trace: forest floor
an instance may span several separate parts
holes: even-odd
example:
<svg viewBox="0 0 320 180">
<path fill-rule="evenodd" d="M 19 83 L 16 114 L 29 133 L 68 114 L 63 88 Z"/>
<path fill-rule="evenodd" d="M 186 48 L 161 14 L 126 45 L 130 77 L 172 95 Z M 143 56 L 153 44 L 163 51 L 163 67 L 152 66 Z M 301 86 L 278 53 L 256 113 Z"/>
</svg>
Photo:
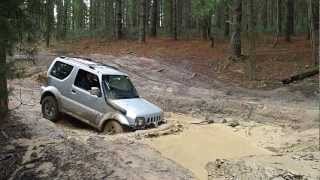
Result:
<svg viewBox="0 0 320 180">
<path fill-rule="evenodd" d="M 242 63 L 231 63 L 227 69 L 233 67 L 239 70 L 229 74 L 222 71 L 217 74 L 207 63 L 211 62 L 206 58 L 220 59 L 219 55 L 211 56 L 207 54 L 214 53 L 225 52 L 226 45 L 218 51 L 210 48 L 208 43 L 192 40 L 191 45 L 165 40 L 149 40 L 149 45 L 140 45 L 127 41 L 111 43 L 83 40 L 39 53 L 36 65 L 20 60 L 15 61 L 18 78 L 13 78 L 9 81 L 10 93 L 10 115 L 0 127 L 0 179 L 80 179 L 217 179 L 222 178 L 233 179 L 319 179 L 320 162 L 319 143 L 319 99 L 318 79 L 314 77 L 299 82 L 284 86 L 277 82 L 277 75 L 270 73 L 261 73 L 259 77 L 268 78 L 271 82 L 262 87 L 242 82 L 245 76 L 237 71 L 242 69 Z M 43 77 L 51 61 L 58 55 L 73 55 L 90 57 L 98 61 L 116 66 L 129 75 L 141 96 L 164 109 L 167 123 L 157 128 L 111 136 L 102 135 L 86 125 L 66 115 L 55 124 L 42 118 L 39 101 L 40 95 L 40 87 L 44 81 Z M 309 51 L 306 43 L 298 38 L 296 44 L 282 44 L 287 53 L 273 52 L 274 56 L 285 57 L 291 56 L 289 52 L 295 53 L 303 70 L 312 64 L 306 58 Z M 298 68 L 287 62 L 297 63 L 287 59 L 273 61 L 282 67 L 278 67 L 269 62 L 257 63 L 266 66 L 266 69 L 278 68 L 284 71 L 281 76 L 285 77 L 298 72 Z M 193 54 L 195 59 L 185 56 L 185 53 Z M 305 51 L 297 47 L 304 43 Z M 205 49 L 214 51 L 205 54 Z M 162 47 L 154 45 L 159 41 Z M 158 58 L 151 52 L 158 52 Z M 237 74 L 232 80 L 232 73 Z M 220 60 L 224 61 L 223 53 Z M 103 49 L 103 43 L 108 47 Z M 206 123 L 213 121 L 213 125 Z M 176 44 L 173 49 L 172 42 Z"/>
<path fill-rule="evenodd" d="M 278 45 L 274 48 L 273 38 L 268 36 L 258 36 L 256 57 L 257 61 L 257 81 L 248 81 L 246 74 L 246 65 L 245 60 L 233 64 L 228 58 L 230 53 L 229 42 L 221 39 L 216 40 L 214 49 L 210 47 L 210 41 L 196 40 L 183 40 L 175 41 L 167 38 L 147 39 L 147 44 L 141 44 L 134 41 L 125 40 L 119 41 L 113 41 L 101 39 L 85 39 L 74 41 L 69 41 L 62 45 L 55 46 L 58 52 L 66 53 L 71 52 L 75 54 L 101 54 L 117 56 L 125 56 L 130 55 L 155 59 L 164 63 L 171 65 L 177 65 L 186 69 L 196 74 L 200 74 L 210 79 L 216 79 L 221 81 L 228 85 L 237 86 L 253 89 L 273 89 L 282 86 L 280 81 L 293 75 L 307 71 L 314 66 L 311 57 L 311 50 L 310 41 L 307 41 L 305 37 L 301 36 L 293 38 L 291 43 L 284 41 L 284 39 L 279 39 Z M 244 39 L 243 48 L 243 54 L 246 55 L 246 42 Z"/>
</svg>

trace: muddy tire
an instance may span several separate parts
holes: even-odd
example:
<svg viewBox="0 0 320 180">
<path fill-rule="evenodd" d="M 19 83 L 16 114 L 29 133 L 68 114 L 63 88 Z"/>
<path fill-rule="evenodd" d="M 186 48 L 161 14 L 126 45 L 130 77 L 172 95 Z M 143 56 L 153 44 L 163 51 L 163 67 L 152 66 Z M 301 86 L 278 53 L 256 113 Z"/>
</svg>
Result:
<svg viewBox="0 0 320 180">
<path fill-rule="evenodd" d="M 43 117 L 53 122 L 57 121 L 59 119 L 60 115 L 58 104 L 56 100 L 53 96 L 46 96 L 42 101 L 42 111 Z"/>
<path fill-rule="evenodd" d="M 106 134 L 110 134 L 110 135 L 123 133 L 125 130 L 123 126 L 117 121 L 113 120 L 111 120 L 107 122 L 106 123 L 104 127 L 103 133 Z"/>
</svg>

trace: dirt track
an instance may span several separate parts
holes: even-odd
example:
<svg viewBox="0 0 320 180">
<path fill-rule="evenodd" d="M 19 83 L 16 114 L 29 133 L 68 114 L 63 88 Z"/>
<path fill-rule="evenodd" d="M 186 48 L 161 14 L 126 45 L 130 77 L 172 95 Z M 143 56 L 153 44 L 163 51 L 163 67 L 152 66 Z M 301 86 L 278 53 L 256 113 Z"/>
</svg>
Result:
<svg viewBox="0 0 320 180">
<path fill-rule="evenodd" d="M 23 179 L 35 177 L 45 179 L 52 177 L 65 180 L 68 176 L 72 179 L 86 178 L 101 179 L 190 179 L 194 177 L 202 179 L 206 177 L 205 164 L 216 159 L 234 158 L 224 168 L 235 169 L 239 166 L 238 157 L 250 161 L 256 158 L 263 165 L 268 167 L 272 163 L 272 156 L 267 154 L 277 154 L 293 161 L 299 161 L 304 165 L 316 170 L 320 169 L 319 164 L 309 163 L 318 161 L 318 106 L 317 97 L 309 94 L 302 87 L 312 83 L 307 80 L 303 82 L 271 91 L 258 91 L 229 87 L 215 80 L 211 80 L 204 76 L 190 72 L 183 67 L 171 66 L 151 59 L 128 56 L 120 58 L 96 54 L 90 56 L 100 61 L 117 66 L 128 73 L 142 96 L 160 106 L 168 112 L 183 113 L 179 115 L 167 113 L 168 127 L 172 129 L 169 134 L 173 135 L 161 136 L 161 131 L 166 127 L 161 127 L 157 130 L 150 130 L 109 137 L 99 134 L 92 129 L 69 117 L 64 118 L 55 125 L 40 117 L 39 90 L 40 85 L 37 80 L 55 55 L 41 54 L 37 66 L 27 69 L 27 74 L 37 74 L 28 78 L 10 81 L 10 87 L 15 88 L 10 97 L 10 108 L 15 108 L 0 129 L 0 164 L 1 178 Z M 310 179 L 316 179 L 318 175 L 312 172 L 295 172 L 284 163 L 272 171 L 276 174 L 282 174 L 277 169 L 285 169 L 288 173 L 300 175 Z M 241 142 L 247 142 L 252 144 L 252 153 L 242 153 L 236 150 Z M 289 153 L 315 154 L 305 163 L 293 155 L 285 155 Z M 202 125 L 191 125 L 192 121 L 212 120 L 218 123 L 226 121 L 226 124 Z M 207 138 L 220 137 L 221 142 L 211 140 L 198 142 L 192 145 L 193 140 L 198 140 L 191 135 Z M 225 177 L 236 176 L 242 171 L 236 170 L 228 172 L 222 170 Z M 195 152 L 203 154 L 193 162 L 183 156 L 195 156 Z M 207 166 L 207 170 L 218 178 L 215 167 Z M 235 152 L 224 152 L 224 146 L 234 148 Z M 233 122 L 240 122 L 239 126 L 232 128 L 227 125 Z M 259 168 L 248 165 L 252 172 L 258 172 Z M 180 152 L 182 147 L 185 151 L 176 157 L 174 151 Z M 223 136 L 230 137 L 230 142 L 224 142 Z M 267 177 L 275 174 L 259 172 Z M 255 156 L 246 158 L 246 154 Z M 207 150 L 203 152 L 199 152 L 202 148 Z M 20 100 L 24 101 L 19 107 Z M 269 158 L 271 162 L 264 162 Z M 147 137 L 155 137 L 153 140 Z M 175 140 L 182 144 L 176 144 Z M 262 154 L 266 156 L 257 156 Z"/>
</svg>

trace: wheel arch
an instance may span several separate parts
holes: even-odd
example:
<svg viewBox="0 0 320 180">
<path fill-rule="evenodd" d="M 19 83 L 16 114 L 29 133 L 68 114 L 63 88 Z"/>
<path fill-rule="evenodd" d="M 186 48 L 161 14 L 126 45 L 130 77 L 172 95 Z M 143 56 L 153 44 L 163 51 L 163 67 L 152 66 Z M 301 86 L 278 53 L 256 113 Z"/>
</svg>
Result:
<svg viewBox="0 0 320 180">
<path fill-rule="evenodd" d="M 48 96 L 52 96 L 56 101 L 57 99 L 54 93 L 50 92 L 51 91 L 47 91 L 45 92 L 41 95 L 40 105 L 41 104 L 42 104 L 43 99 Z"/>
<path fill-rule="evenodd" d="M 103 116 L 102 120 L 100 122 L 98 127 L 100 131 L 103 131 L 105 124 L 110 121 L 116 121 L 120 123 L 121 125 L 129 127 L 130 125 L 130 124 L 126 117 L 118 112 L 114 112 L 112 113 L 107 113 L 107 114 Z"/>
<path fill-rule="evenodd" d="M 52 86 L 47 86 L 49 87 L 42 87 L 42 91 L 41 95 L 40 104 L 42 104 L 43 99 L 48 96 L 52 96 L 57 102 L 58 104 L 59 110 L 61 110 L 60 107 L 61 109 L 60 95 L 61 95 L 57 88 L 56 88 Z"/>
</svg>

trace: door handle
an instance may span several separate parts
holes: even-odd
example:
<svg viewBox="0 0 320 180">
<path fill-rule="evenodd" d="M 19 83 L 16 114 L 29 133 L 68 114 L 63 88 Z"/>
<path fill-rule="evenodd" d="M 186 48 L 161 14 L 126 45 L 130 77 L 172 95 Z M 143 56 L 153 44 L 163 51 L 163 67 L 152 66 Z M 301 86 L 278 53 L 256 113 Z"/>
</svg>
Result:
<svg viewBox="0 0 320 180">
<path fill-rule="evenodd" d="M 74 94 L 76 94 L 76 91 L 72 89 L 71 92 Z"/>
</svg>

